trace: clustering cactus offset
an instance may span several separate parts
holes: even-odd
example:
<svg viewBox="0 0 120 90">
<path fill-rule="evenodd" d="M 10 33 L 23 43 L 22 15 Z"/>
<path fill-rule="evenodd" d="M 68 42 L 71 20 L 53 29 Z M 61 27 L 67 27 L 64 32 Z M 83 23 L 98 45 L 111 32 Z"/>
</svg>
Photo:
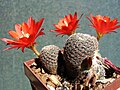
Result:
<svg viewBox="0 0 120 90">
<path fill-rule="evenodd" d="M 41 49 L 40 54 L 40 59 L 42 63 L 42 65 L 44 69 L 47 73 L 54 74 L 58 73 L 57 72 L 58 63 L 57 65 L 58 59 L 58 55 L 60 48 L 54 45 L 47 45 L 49 46 L 45 46 Z"/>
<path fill-rule="evenodd" d="M 77 78 L 80 74 L 81 70 L 81 66 L 82 64 L 85 65 L 82 63 L 85 59 L 87 62 L 91 62 L 92 59 L 96 50 L 98 50 L 98 43 L 97 38 L 88 34 L 76 33 L 72 35 L 67 39 L 64 49 L 64 57 L 66 66 L 67 78 L 72 79 L 73 79 Z"/>
</svg>

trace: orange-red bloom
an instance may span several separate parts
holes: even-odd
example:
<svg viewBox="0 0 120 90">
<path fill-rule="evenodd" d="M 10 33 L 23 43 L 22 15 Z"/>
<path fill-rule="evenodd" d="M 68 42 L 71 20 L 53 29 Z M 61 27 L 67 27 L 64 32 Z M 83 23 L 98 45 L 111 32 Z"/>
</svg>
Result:
<svg viewBox="0 0 120 90">
<path fill-rule="evenodd" d="M 2 38 L 2 41 L 6 42 L 8 46 L 9 45 L 11 46 L 7 48 L 4 50 L 9 50 L 15 48 L 19 48 L 17 49 L 21 48 L 23 53 L 24 51 L 25 46 L 27 48 L 28 48 L 36 43 L 35 40 L 37 37 L 44 34 L 43 29 L 44 31 L 43 27 L 41 30 L 39 30 L 44 20 L 44 18 L 40 19 L 40 21 L 36 22 L 34 22 L 36 21 L 31 18 L 33 17 L 31 17 L 29 18 L 27 23 L 25 22 L 24 22 L 20 25 L 21 24 L 16 24 L 15 26 L 16 32 L 12 30 L 11 30 L 8 32 L 11 37 L 15 39 L 13 40 L 5 38 Z"/>
<path fill-rule="evenodd" d="M 58 34 L 56 35 L 69 35 L 73 34 L 78 26 L 79 19 L 77 19 L 77 14 L 76 11 L 73 17 L 71 14 L 70 14 L 59 20 L 58 24 L 54 24 L 54 28 L 55 26 L 56 30 L 49 30 L 52 32 L 57 32 Z"/>
<path fill-rule="evenodd" d="M 115 29 L 120 28 L 120 25 L 116 25 L 119 23 L 117 18 L 115 18 L 112 20 L 111 21 L 109 16 L 105 16 L 97 15 L 95 16 L 91 15 L 91 19 L 87 17 L 88 19 L 91 23 L 91 25 L 89 25 L 96 29 L 96 31 L 98 35 L 98 39 L 100 39 L 103 35 L 108 33 L 111 32 L 115 31 Z"/>
</svg>

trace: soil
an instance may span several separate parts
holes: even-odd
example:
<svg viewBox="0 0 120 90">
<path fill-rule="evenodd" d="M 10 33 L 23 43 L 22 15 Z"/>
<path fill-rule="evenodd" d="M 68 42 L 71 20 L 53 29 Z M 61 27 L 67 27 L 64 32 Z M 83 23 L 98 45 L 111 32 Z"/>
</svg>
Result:
<svg viewBox="0 0 120 90">
<path fill-rule="evenodd" d="M 95 84 L 94 86 L 84 86 L 84 83 L 80 82 L 77 82 L 77 81 L 73 83 L 68 81 L 64 78 L 62 78 L 58 75 L 52 75 L 45 72 L 41 66 L 41 64 L 39 63 L 34 63 L 36 62 L 32 63 L 30 67 L 31 67 L 31 68 L 34 72 L 34 73 L 38 75 L 41 80 L 51 89 L 49 90 L 102 90 L 109 84 L 113 82 L 116 78 L 120 78 L 120 75 L 114 72 L 113 74 L 109 74 L 108 72 L 108 77 L 107 77 L 102 81 L 98 80 Z"/>
</svg>

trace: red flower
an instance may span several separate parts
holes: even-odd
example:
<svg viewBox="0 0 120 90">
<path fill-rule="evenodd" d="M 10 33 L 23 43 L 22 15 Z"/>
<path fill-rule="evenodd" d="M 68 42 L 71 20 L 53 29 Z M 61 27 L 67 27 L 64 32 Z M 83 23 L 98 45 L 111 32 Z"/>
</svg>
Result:
<svg viewBox="0 0 120 90">
<path fill-rule="evenodd" d="M 96 29 L 96 31 L 98 35 L 98 39 L 100 39 L 103 35 L 108 33 L 111 32 L 115 31 L 115 29 L 120 28 L 120 25 L 116 25 L 119 23 L 117 18 L 115 18 L 112 20 L 111 21 L 109 16 L 105 16 L 97 15 L 95 16 L 91 15 L 91 19 L 87 17 L 88 19 L 91 23 L 91 25 L 89 25 Z"/>
<path fill-rule="evenodd" d="M 23 53 L 24 51 L 25 46 L 27 48 L 28 48 L 36 43 L 35 40 L 37 37 L 44 34 L 45 33 L 41 31 L 45 30 L 43 28 L 40 30 L 39 30 L 44 20 L 44 19 L 43 17 L 40 21 L 36 22 L 34 22 L 36 21 L 32 19 L 32 17 L 29 18 L 27 23 L 25 22 L 22 23 L 22 25 L 18 24 L 15 25 L 16 32 L 12 30 L 11 30 L 8 32 L 11 37 L 15 39 L 13 40 L 5 38 L 2 38 L 2 42 L 3 41 L 7 43 L 7 45 L 12 45 L 4 50 L 9 50 L 15 48 L 19 48 L 17 49 L 21 48 Z"/>
<path fill-rule="evenodd" d="M 78 26 L 79 19 L 77 19 L 77 14 L 76 11 L 73 17 L 70 13 L 69 15 L 64 17 L 65 18 L 59 19 L 61 20 L 57 23 L 59 24 L 54 24 L 54 27 L 57 29 L 55 30 L 49 30 L 52 32 L 57 32 L 58 34 L 56 35 L 62 35 L 60 34 L 65 35 L 69 35 L 73 34 Z"/>
</svg>

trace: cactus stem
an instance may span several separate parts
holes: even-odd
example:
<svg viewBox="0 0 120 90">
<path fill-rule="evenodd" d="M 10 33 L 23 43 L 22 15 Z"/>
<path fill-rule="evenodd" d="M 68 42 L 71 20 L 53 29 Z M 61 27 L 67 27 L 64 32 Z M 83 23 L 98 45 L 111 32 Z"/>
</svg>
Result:
<svg viewBox="0 0 120 90">
<path fill-rule="evenodd" d="M 33 45 L 29 47 L 39 58 L 40 56 L 40 54 L 34 45 Z"/>
</svg>

